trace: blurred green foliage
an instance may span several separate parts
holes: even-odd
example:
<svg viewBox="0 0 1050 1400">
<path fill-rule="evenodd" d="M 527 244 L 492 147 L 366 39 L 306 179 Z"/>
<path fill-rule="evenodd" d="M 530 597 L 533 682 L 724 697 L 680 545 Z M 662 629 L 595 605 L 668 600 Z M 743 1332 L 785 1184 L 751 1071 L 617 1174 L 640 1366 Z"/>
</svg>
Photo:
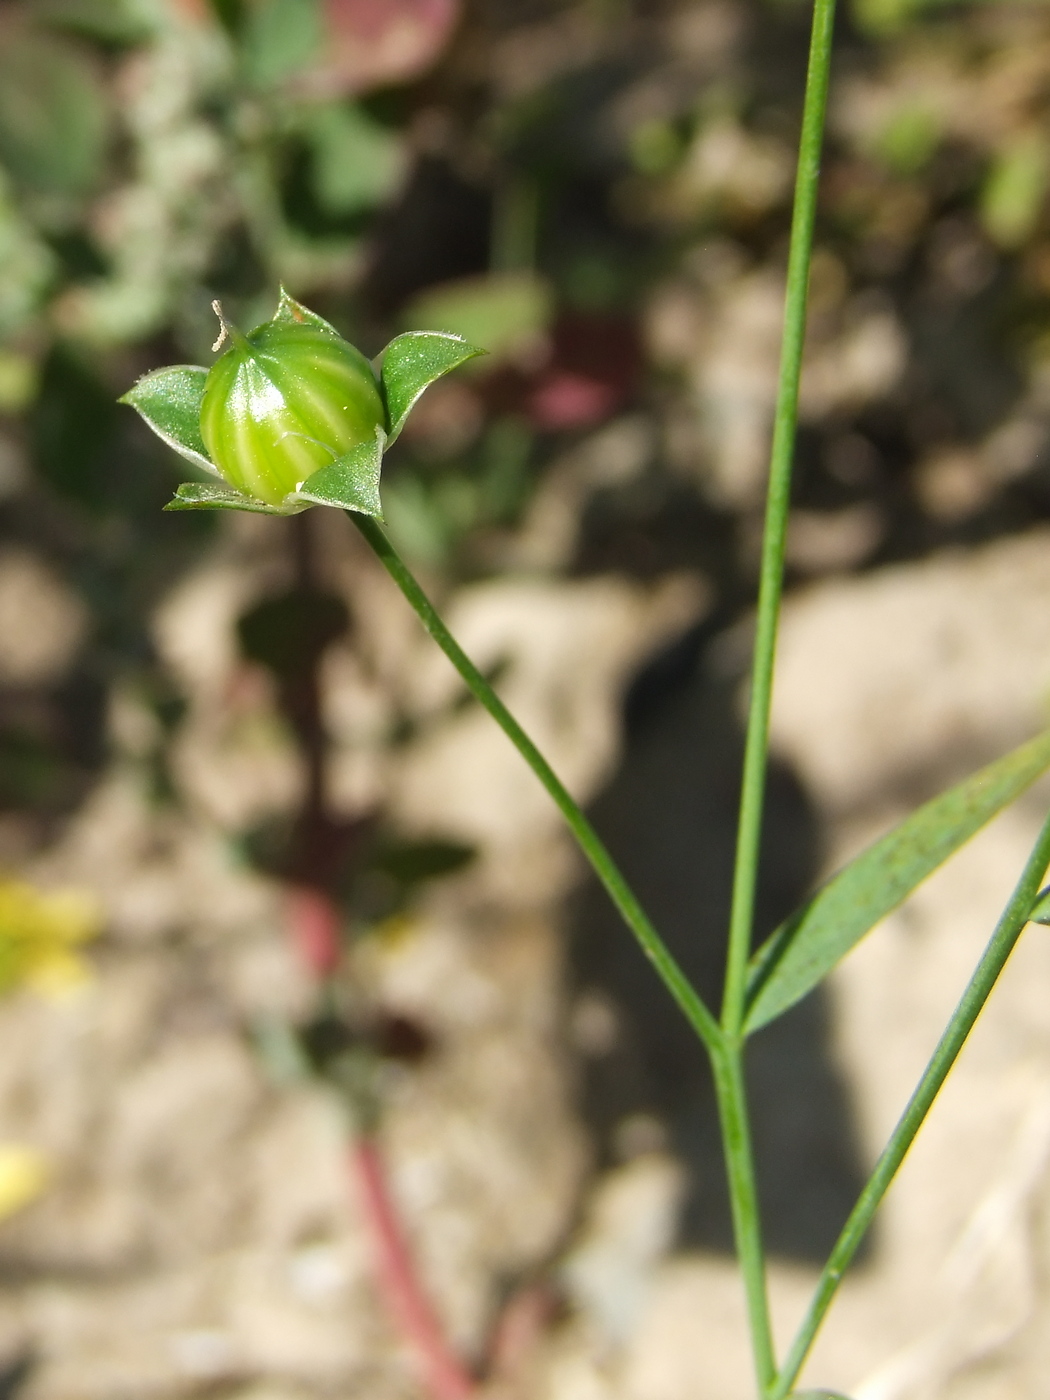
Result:
<svg viewBox="0 0 1050 1400">
<path fill-rule="evenodd" d="M 100 181 L 106 150 L 110 113 L 108 98 L 94 66 L 76 47 L 56 35 L 30 30 L 15 34 L 0 52 L 0 158 L 18 188 L 30 195 L 74 196 L 90 191 Z"/>
<path fill-rule="evenodd" d="M 246 328 L 271 316 L 281 282 L 371 355 L 405 327 L 455 330 L 493 353 L 427 393 L 389 459 L 384 507 L 402 548 L 452 579 L 507 569 L 692 568 L 705 572 L 730 611 L 749 599 L 765 447 L 808 20 L 807 6 L 778 0 L 661 0 L 661 4 L 424 0 L 11 0 L 0 10 L 0 513 L 6 538 L 42 552 L 90 606 L 98 648 L 79 662 L 96 690 L 122 669 L 149 669 L 148 610 L 223 521 L 164 517 L 158 509 L 183 471 L 114 400 L 140 373 L 170 362 L 211 363 L 214 297 Z M 937 0 L 851 0 L 839 18 L 796 493 L 798 507 L 820 523 L 819 547 L 791 546 L 792 577 L 861 566 L 1022 526 L 1050 508 L 1050 213 L 1050 11 L 1021 1 L 948 5 Z M 836 545 L 835 529 L 861 507 L 869 523 Z M 563 522 L 545 539 L 534 532 L 533 513 Z"/>
</svg>

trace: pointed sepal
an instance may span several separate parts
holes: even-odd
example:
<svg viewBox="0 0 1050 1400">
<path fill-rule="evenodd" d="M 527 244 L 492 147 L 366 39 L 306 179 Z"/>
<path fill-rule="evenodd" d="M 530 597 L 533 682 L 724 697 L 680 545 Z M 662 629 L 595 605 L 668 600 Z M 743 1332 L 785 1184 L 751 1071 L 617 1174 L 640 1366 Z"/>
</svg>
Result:
<svg viewBox="0 0 1050 1400">
<path fill-rule="evenodd" d="M 413 331 L 402 334 L 390 342 L 382 353 L 380 379 L 387 410 L 388 430 L 387 446 L 397 438 L 411 409 L 427 387 L 436 380 L 469 360 L 488 352 L 451 333 L 430 331 Z"/>
<path fill-rule="evenodd" d="M 157 435 L 186 460 L 214 475 L 220 475 L 207 450 L 200 430 L 200 413 L 208 371 L 204 367 L 188 365 L 174 365 L 145 374 L 119 401 L 134 408 Z"/>
<path fill-rule="evenodd" d="M 214 509 L 238 510 L 281 516 L 296 514 L 307 508 L 307 502 L 272 505 L 238 491 L 231 486 L 208 483 L 191 482 L 182 484 L 178 487 L 174 498 L 163 507 L 168 511 Z"/>
<path fill-rule="evenodd" d="M 339 332 L 326 320 L 291 297 L 282 285 L 280 289 L 280 301 L 271 321 L 304 325 L 341 339 Z"/>
<path fill-rule="evenodd" d="M 381 520 L 382 510 L 379 489 L 383 453 L 386 439 L 381 429 L 377 428 L 373 441 L 359 445 L 331 464 L 311 474 L 300 488 L 286 500 L 335 507 L 368 515 Z"/>
</svg>

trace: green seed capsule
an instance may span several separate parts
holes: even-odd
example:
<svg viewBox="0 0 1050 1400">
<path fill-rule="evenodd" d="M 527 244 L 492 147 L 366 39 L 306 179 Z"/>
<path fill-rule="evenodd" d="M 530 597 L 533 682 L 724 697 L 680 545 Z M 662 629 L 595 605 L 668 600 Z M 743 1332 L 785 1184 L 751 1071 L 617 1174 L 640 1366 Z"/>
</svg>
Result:
<svg viewBox="0 0 1050 1400">
<path fill-rule="evenodd" d="M 363 355 L 313 314 L 295 306 L 303 320 L 276 317 L 245 336 L 223 320 L 223 338 L 229 337 L 229 347 L 208 373 L 201 408 L 200 431 L 212 460 L 230 486 L 272 505 L 278 505 L 308 477 L 362 443 L 372 441 L 377 427 L 385 427 L 385 410 L 374 373 Z"/>
</svg>

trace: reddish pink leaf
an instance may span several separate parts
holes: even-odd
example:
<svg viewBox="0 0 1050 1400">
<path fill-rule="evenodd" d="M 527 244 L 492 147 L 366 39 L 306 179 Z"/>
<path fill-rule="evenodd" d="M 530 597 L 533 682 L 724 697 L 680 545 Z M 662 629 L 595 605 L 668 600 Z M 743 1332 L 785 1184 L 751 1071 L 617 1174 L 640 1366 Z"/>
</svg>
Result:
<svg viewBox="0 0 1050 1400">
<path fill-rule="evenodd" d="M 460 0 L 324 0 L 328 37 L 324 61 L 310 74 L 310 88 L 330 95 L 355 93 L 416 78 L 435 62 L 450 37 L 460 12 Z"/>
<path fill-rule="evenodd" d="M 292 939 L 298 953 L 311 972 L 320 977 L 331 975 L 339 961 L 341 950 L 340 928 L 341 920 L 339 912 L 332 901 L 321 891 L 304 886 L 290 886 L 287 892 L 287 908 Z"/>
<path fill-rule="evenodd" d="M 537 427 L 547 431 L 555 431 L 589 426 L 606 418 L 617 406 L 620 395 L 615 386 L 592 377 L 570 371 L 560 371 L 542 380 L 529 398 L 528 405 L 530 416 Z"/>
</svg>

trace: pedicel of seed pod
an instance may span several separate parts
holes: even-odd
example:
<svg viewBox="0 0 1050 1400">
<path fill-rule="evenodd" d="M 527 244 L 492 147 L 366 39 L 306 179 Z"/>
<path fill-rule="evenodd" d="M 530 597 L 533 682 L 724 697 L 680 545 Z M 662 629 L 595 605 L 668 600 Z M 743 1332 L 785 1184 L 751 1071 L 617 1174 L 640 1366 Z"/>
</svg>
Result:
<svg viewBox="0 0 1050 1400">
<path fill-rule="evenodd" d="M 302 319 L 273 319 L 244 335 L 225 319 L 218 301 L 212 304 L 223 328 L 214 349 L 229 346 L 207 375 L 200 412 L 200 432 L 213 462 L 231 487 L 276 507 L 312 474 L 375 437 L 376 429 L 385 427 L 385 409 L 376 377 L 367 359 L 326 322 L 301 307 Z"/>
</svg>

